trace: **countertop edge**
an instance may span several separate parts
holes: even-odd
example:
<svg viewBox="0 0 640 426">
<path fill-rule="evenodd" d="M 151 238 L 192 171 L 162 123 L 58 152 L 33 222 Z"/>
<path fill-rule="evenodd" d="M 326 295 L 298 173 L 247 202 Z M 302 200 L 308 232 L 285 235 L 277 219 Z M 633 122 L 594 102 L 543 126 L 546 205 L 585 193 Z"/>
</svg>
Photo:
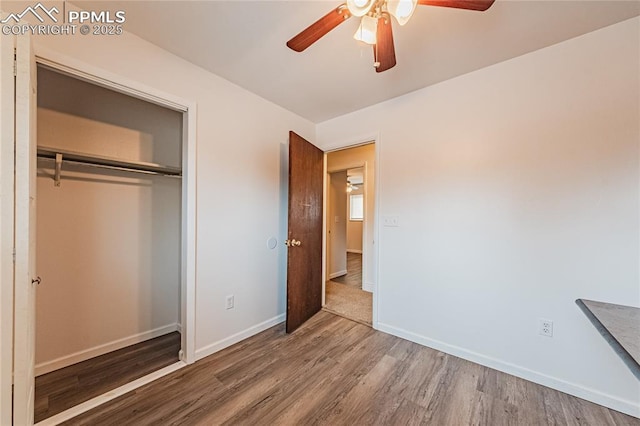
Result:
<svg viewBox="0 0 640 426">
<path fill-rule="evenodd" d="M 582 299 L 576 299 L 575 302 L 602 336 L 627 366 L 638 380 L 640 380 L 640 365 L 601 322 L 589 308 L 585 304 Z"/>
</svg>

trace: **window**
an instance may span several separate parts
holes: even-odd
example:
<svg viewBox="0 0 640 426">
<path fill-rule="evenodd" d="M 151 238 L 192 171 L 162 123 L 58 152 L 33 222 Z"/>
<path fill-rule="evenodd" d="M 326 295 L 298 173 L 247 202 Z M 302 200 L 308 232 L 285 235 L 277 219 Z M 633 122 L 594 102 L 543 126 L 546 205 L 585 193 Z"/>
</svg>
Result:
<svg viewBox="0 0 640 426">
<path fill-rule="evenodd" d="M 351 194 L 349 198 L 350 202 L 350 215 L 349 219 L 352 221 L 362 221 L 363 219 L 364 208 L 363 207 L 363 194 Z"/>
</svg>

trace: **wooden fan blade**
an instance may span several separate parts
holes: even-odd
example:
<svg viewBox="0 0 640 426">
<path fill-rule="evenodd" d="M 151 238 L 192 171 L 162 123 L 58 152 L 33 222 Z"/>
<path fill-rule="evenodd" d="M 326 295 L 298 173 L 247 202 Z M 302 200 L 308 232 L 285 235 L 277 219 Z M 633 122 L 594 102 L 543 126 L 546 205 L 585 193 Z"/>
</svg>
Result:
<svg viewBox="0 0 640 426">
<path fill-rule="evenodd" d="M 376 45 L 373 46 L 374 52 L 374 59 L 376 67 L 376 72 L 380 73 L 389 69 L 396 65 L 395 49 L 394 47 L 391 18 L 388 13 L 383 13 L 381 17 L 378 18 L 376 38 Z"/>
<path fill-rule="evenodd" d="M 446 7 L 479 11 L 484 11 L 488 9 L 493 4 L 495 0 L 418 0 L 418 4 L 423 5 Z"/>
<path fill-rule="evenodd" d="M 346 4 L 342 4 L 324 16 L 304 30 L 287 42 L 287 46 L 293 50 L 298 52 L 302 52 L 318 40 L 351 16 L 347 7 Z"/>
</svg>

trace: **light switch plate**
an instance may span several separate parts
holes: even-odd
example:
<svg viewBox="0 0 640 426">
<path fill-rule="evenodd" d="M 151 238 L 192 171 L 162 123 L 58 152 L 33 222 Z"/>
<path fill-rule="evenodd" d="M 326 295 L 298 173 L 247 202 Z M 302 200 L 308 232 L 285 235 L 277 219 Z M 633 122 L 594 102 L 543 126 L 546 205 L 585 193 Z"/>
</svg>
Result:
<svg viewBox="0 0 640 426">
<path fill-rule="evenodd" d="M 235 308 L 234 307 L 234 295 L 228 295 L 225 299 L 225 307 L 227 310 Z"/>
<path fill-rule="evenodd" d="M 383 216 L 383 226 L 388 227 L 399 227 L 399 216 Z"/>
</svg>

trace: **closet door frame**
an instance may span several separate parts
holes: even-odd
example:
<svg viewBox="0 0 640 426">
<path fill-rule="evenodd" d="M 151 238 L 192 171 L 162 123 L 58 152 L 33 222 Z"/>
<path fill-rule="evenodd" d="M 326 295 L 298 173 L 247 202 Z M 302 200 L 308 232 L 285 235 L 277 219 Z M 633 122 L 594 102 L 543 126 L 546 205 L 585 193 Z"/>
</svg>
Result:
<svg viewBox="0 0 640 426">
<path fill-rule="evenodd" d="M 12 411 L 13 360 L 13 335 L 14 263 L 13 257 L 14 241 L 14 166 L 15 130 L 14 113 L 15 101 L 14 97 L 15 89 L 14 63 L 15 37 L 3 35 L 0 39 L 0 105 L 1 109 L 0 120 L 0 269 L 0 425 L 11 424 L 13 415 Z"/>
<path fill-rule="evenodd" d="M 60 54 L 34 42 L 37 64 L 86 82 L 137 98 L 157 105 L 183 113 L 182 159 L 181 226 L 181 289 L 180 293 L 181 307 L 181 343 L 180 360 L 185 364 L 190 364 L 196 361 L 195 354 L 195 299 L 196 277 L 196 131 L 197 106 L 196 102 L 184 99 L 77 60 Z"/>
</svg>

